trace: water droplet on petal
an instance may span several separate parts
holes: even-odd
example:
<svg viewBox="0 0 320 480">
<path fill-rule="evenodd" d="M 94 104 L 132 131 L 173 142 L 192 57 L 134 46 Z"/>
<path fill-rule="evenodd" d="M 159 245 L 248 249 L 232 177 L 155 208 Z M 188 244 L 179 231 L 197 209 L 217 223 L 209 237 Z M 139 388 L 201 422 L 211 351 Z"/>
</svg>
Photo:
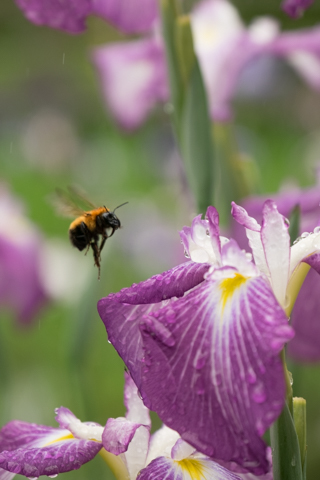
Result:
<svg viewBox="0 0 320 480">
<path fill-rule="evenodd" d="M 257 378 L 257 377 L 253 369 L 251 368 L 249 368 L 247 374 L 247 380 L 250 384 L 254 384 L 256 382 Z"/>
<path fill-rule="evenodd" d="M 320 233 L 320 226 L 316 226 L 313 231 L 316 235 L 317 234 Z"/>
<path fill-rule="evenodd" d="M 265 402 L 267 397 L 264 386 L 262 382 L 260 382 L 256 384 L 252 391 L 251 397 L 255 402 L 260 404 Z"/>
<path fill-rule="evenodd" d="M 308 232 L 303 232 L 300 237 L 300 238 L 304 238 L 308 237 L 310 233 Z"/>
</svg>

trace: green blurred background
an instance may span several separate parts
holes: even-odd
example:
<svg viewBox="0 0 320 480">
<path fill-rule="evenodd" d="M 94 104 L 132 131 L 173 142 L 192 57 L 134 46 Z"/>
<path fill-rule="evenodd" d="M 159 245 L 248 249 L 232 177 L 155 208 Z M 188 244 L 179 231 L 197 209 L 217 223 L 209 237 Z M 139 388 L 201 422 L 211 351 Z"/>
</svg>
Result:
<svg viewBox="0 0 320 480">
<path fill-rule="evenodd" d="M 133 134 L 125 134 L 112 122 L 103 103 L 97 75 L 90 61 L 90 50 L 93 46 L 125 38 L 100 19 L 89 19 L 87 33 L 75 36 L 33 25 L 25 19 L 12 0 L 0 0 L 0 154 L 1 178 L 25 204 L 28 216 L 42 233 L 45 240 L 58 239 L 78 255 L 78 264 L 88 275 L 74 302 L 56 301 L 44 308 L 30 329 L 17 328 L 9 311 L 1 312 L 0 335 L 1 384 L 0 413 L 1 425 L 13 418 L 55 426 L 53 409 L 62 405 L 68 407 L 83 421 L 95 421 L 104 425 L 108 417 L 123 416 L 123 364 L 107 340 L 105 330 L 96 310 L 96 303 L 99 298 L 179 263 L 184 259 L 177 232 L 184 225 L 189 224 L 194 212 L 172 136 L 170 119 L 161 106 L 147 124 Z M 239 146 L 244 153 L 255 159 L 260 174 L 256 192 L 275 192 L 284 182 L 304 186 L 315 184 L 314 169 L 319 162 L 320 96 L 306 86 L 289 67 L 276 61 L 274 75 L 266 85 L 257 69 L 253 77 L 243 75 L 235 105 L 235 122 Z M 117 212 L 124 227 L 108 242 L 103 253 L 102 275 L 99 283 L 90 253 L 86 257 L 69 246 L 67 232 L 70 221 L 56 215 L 48 199 L 57 187 L 63 188 L 71 184 L 81 184 L 93 201 L 113 208 L 126 201 L 130 203 Z M 308 479 L 318 479 L 320 459 L 318 452 L 320 444 L 320 370 L 318 365 L 304 366 L 291 364 L 294 377 L 294 395 L 307 398 L 308 432 Z M 284 28 L 299 28 L 316 24 L 320 18 L 319 6 L 313 6 L 302 19 L 294 22 L 279 11 L 279 1 L 237 0 L 243 19 L 249 21 L 257 15 L 270 14 L 277 16 Z M 113 478 L 99 457 L 77 471 L 62 475 L 69 479 Z M 68 271 L 71 287 L 76 281 L 75 273 Z M 160 422 L 153 416 L 155 427 Z"/>
</svg>

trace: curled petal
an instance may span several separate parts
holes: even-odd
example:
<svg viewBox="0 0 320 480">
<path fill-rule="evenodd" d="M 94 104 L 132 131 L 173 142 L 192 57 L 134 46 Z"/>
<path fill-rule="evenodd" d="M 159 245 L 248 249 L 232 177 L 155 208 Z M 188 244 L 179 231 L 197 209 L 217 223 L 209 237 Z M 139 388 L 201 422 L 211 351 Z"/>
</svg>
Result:
<svg viewBox="0 0 320 480">
<path fill-rule="evenodd" d="M 18 473 L 30 477 L 37 477 L 41 475 L 53 475 L 77 469 L 89 461 L 96 456 L 102 446 L 99 442 L 75 439 L 68 429 L 59 429 L 17 421 L 13 421 L 4 426 L 0 432 L 0 468 L 16 474 Z"/>
<path fill-rule="evenodd" d="M 145 363 L 146 367 L 142 374 L 140 392 L 149 402 L 149 407 L 157 412 L 166 425 L 179 432 L 184 440 L 206 455 L 228 461 L 233 461 L 257 474 L 266 472 L 268 467 L 265 455 L 265 446 L 260 437 L 281 412 L 285 390 L 282 366 L 278 354 L 285 342 L 292 338 L 293 332 L 282 309 L 276 300 L 266 281 L 260 277 L 248 279 L 236 275 L 232 278 L 215 281 L 208 280 L 182 298 L 170 303 L 170 310 L 174 312 L 170 324 L 166 318 L 166 306 L 159 312 L 158 321 L 163 323 L 176 341 L 171 347 L 147 324 L 141 327 L 144 332 Z"/>
<path fill-rule="evenodd" d="M 158 101 L 166 101 L 168 97 L 168 91 L 163 46 L 156 38 L 146 38 L 130 42 L 108 45 L 94 49 L 93 54 L 93 60 L 99 72 L 103 94 L 107 104 L 115 118 L 121 126 L 129 130 L 137 128 L 143 122 L 154 107 Z"/>
<path fill-rule="evenodd" d="M 148 480 L 152 478 L 171 480 L 192 480 L 196 479 L 207 480 L 240 480 L 240 477 L 233 473 L 227 470 L 210 459 L 201 457 L 189 457 L 180 461 L 175 461 L 169 458 L 159 457 L 154 460 L 144 469 L 140 473 L 138 477 L 139 480 Z"/>
<path fill-rule="evenodd" d="M 271 283 L 276 296 L 281 305 L 284 306 L 285 302 L 286 290 L 289 278 L 290 260 L 290 237 L 288 231 L 289 224 L 285 222 L 284 218 L 278 211 L 275 203 L 271 200 L 267 200 L 264 205 L 263 210 L 263 220 L 261 232 L 261 238 L 269 271 L 270 273 Z"/>
<path fill-rule="evenodd" d="M 320 274 L 320 232 L 316 231 L 316 233 L 312 233 L 308 234 L 303 238 L 298 239 L 291 248 L 290 274 L 292 274 L 295 269 L 302 261 L 308 264 L 315 270 Z"/>
<path fill-rule="evenodd" d="M 209 206 L 206 213 L 206 218 L 209 224 L 209 232 L 211 240 L 213 250 L 218 264 L 221 265 L 221 246 L 220 237 L 219 220 L 219 216 L 218 212 L 215 207 Z"/>
<path fill-rule="evenodd" d="M 109 418 L 103 432 L 102 438 L 102 442 L 105 449 L 114 455 L 118 455 L 127 451 L 129 443 L 131 442 L 138 428 L 142 427 L 142 425 L 138 423 L 134 423 L 122 417 L 115 418 Z"/>
<path fill-rule="evenodd" d="M 136 386 L 129 373 L 125 372 L 125 378 L 124 401 L 127 410 L 126 417 L 127 420 L 145 425 L 146 426 L 151 427 L 151 422 L 150 418 L 149 411 L 145 406 L 142 401 L 138 394 L 137 386 Z"/>
<path fill-rule="evenodd" d="M 249 216 L 245 209 L 234 202 L 232 202 L 232 208 L 231 213 L 234 218 L 239 224 L 244 226 L 246 230 L 246 234 L 251 248 L 256 265 L 261 272 L 268 276 L 269 276 L 268 266 L 267 266 L 264 249 L 262 244 L 261 237 L 260 233 L 261 227 L 254 218 Z"/>
</svg>

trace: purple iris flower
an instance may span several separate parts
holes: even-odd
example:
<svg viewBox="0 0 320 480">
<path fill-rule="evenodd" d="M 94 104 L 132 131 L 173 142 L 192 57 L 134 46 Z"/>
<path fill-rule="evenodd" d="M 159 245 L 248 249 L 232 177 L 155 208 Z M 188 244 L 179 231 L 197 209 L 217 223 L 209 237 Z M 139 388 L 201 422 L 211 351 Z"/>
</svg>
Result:
<svg viewBox="0 0 320 480">
<path fill-rule="evenodd" d="M 319 296 L 320 280 L 316 271 L 312 268 L 308 274 L 298 296 L 291 315 L 291 323 L 294 328 L 296 334 L 293 340 L 288 344 L 288 353 L 294 360 L 307 362 L 320 361 L 320 325 L 318 318 L 320 307 L 320 300 Z M 285 217 L 289 217 L 293 209 L 296 205 L 300 206 L 301 215 L 300 228 L 300 235 L 304 236 L 315 228 L 319 230 L 320 220 L 320 193 L 319 184 L 304 190 L 298 189 L 293 189 L 271 196 L 277 205 L 279 210 Z M 254 217 L 257 221 L 261 221 L 261 214 L 262 206 L 267 197 L 259 196 L 246 198 L 242 203 L 250 215 Z M 238 224 L 234 224 L 233 233 L 242 248 L 246 248 L 247 243 L 241 230 Z"/>
<path fill-rule="evenodd" d="M 314 89 L 320 89 L 320 55 L 319 42 L 320 28 L 281 33 L 277 21 L 269 17 L 258 18 L 246 28 L 234 6 L 226 0 L 205 0 L 198 3 L 191 13 L 191 19 L 195 48 L 201 66 L 208 97 L 211 119 L 218 121 L 229 121 L 232 117 L 232 102 L 240 77 L 247 66 L 264 56 L 283 57 Z M 133 129 L 139 126 L 147 117 L 152 108 L 160 101 L 165 101 L 169 99 L 168 83 L 162 43 L 152 35 L 142 41 L 126 42 L 100 47 L 92 54 L 101 79 L 102 88 L 106 102 L 118 123 L 126 129 Z M 153 48 L 156 41 L 158 48 Z M 134 70 L 140 74 L 133 75 Z"/>
<path fill-rule="evenodd" d="M 167 83 L 167 75 L 163 44 L 160 38 L 153 37 L 132 41 L 128 43 L 118 43 L 96 48 L 93 53 L 93 60 L 99 72 L 103 94 L 106 102 L 111 112 L 124 129 L 131 130 L 137 128 L 146 118 L 156 103 L 166 101 L 169 97 L 169 91 Z"/>
<path fill-rule="evenodd" d="M 314 0 L 285 0 L 282 4 L 282 9 L 290 16 L 294 18 L 298 18 L 303 14 L 305 10 L 311 6 L 313 4 Z"/>
<path fill-rule="evenodd" d="M 38 25 L 44 25 L 71 33 L 79 33 L 85 30 L 85 21 L 88 15 L 93 15 L 100 16 L 121 30 L 126 33 L 139 33 L 149 31 L 158 15 L 158 9 L 157 0 L 70 0 L 66 1 L 54 0 L 15 0 L 16 3 L 30 21 Z"/>
<path fill-rule="evenodd" d="M 192 227 L 184 227 L 180 234 L 186 252 L 191 260 L 170 270 L 99 300 L 98 311 L 106 327 L 109 339 L 123 359 L 138 387 L 145 404 L 157 413 L 165 424 L 179 433 L 183 439 L 205 454 L 225 462 L 232 462 L 258 475 L 267 471 L 266 448 L 261 436 L 279 415 L 284 405 L 285 391 L 283 367 L 279 355 L 285 343 L 292 339 L 294 331 L 288 324 L 288 316 L 295 298 L 292 292 L 302 270 L 301 262 L 307 262 L 317 269 L 320 233 L 312 233 L 291 247 L 288 231 L 288 222 L 278 211 L 274 202 L 268 200 L 263 205 L 262 226 L 241 207 L 233 204 L 232 215 L 239 224 L 245 227 L 253 257 L 241 250 L 235 241 L 219 236 L 219 215 L 213 206 L 208 208 L 205 220 L 199 215 L 192 221 Z"/>
<path fill-rule="evenodd" d="M 165 478 L 169 480 L 191 480 L 195 478 L 227 480 L 242 480 L 239 476 L 216 463 L 211 459 L 199 453 L 191 446 L 181 439 L 178 433 L 165 426 L 150 436 L 151 423 L 148 410 L 139 398 L 136 386 L 130 376 L 125 374 L 125 395 L 126 417 L 110 418 L 105 427 L 89 422 L 82 423 L 68 408 L 61 407 L 56 410 L 56 419 L 59 424 L 59 428 L 48 427 L 19 421 L 11 421 L 0 430 L 0 480 L 10 480 L 17 474 L 35 478 L 41 475 L 51 476 L 77 469 L 92 459 L 99 453 L 109 465 L 118 480 L 148 480 L 152 478 Z"/>
<path fill-rule="evenodd" d="M 24 214 L 22 206 L 17 199 L 13 197 L 5 185 L 1 183 L 0 188 L 0 266 L 1 273 L 0 280 L 0 305 L 2 309 L 8 309 L 13 312 L 16 319 L 19 324 L 29 324 L 35 317 L 41 307 L 47 301 L 47 295 L 45 291 L 40 271 L 41 271 L 40 265 L 41 261 L 40 255 L 43 242 L 39 233 L 33 225 L 28 220 Z"/>
</svg>

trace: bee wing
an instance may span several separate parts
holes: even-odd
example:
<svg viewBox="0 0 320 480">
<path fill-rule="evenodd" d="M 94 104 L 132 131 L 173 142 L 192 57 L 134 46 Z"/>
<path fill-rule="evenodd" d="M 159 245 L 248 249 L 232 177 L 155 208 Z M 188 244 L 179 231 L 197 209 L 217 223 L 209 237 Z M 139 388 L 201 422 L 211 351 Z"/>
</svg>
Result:
<svg viewBox="0 0 320 480">
<path fill-rule="evenodd" d="M 83 205 L 84 207 L 84 211 L 96 209 L 97 207 L 87 198 L 86 194 L 79 186 L 75 185 L 70 185 L 72 186 L 68 186 L 68 192 L 72 201 L 73 205 Z"/>
<path fill-rule="evenodd" d="M 56 189 L 55 194 L 51 198 L 51 202 L 55 209 L 58 214 L 66 217 L 70 217 L 70 218 L 79 216 L 84 214 L 86 210 L 84 210 L 77 205 L 66 192 L 60 189 Z"/>
</svg>

